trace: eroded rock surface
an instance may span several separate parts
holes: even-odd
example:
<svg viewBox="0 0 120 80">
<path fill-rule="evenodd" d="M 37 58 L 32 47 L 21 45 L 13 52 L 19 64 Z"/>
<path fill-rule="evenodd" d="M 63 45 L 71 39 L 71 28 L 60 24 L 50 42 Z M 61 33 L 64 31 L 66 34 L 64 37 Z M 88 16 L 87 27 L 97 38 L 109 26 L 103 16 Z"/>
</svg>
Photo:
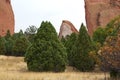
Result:
<svg viewBox="0 0 120 80">
<path fill-rule="evenodd" d="M 84 0 L 85 2 L 85 6 L 86 18 L 86 22 L 89 34 L 92 35 L 93 33 L 99 26 L 104 27 L 105 27 L 107 23 L 117 16 L 120 15 L 120 0 Z"/>
<path fill-rule="evenodd" d="M 10 33 L 13 34 L 14 32 L 14 15 L 11 4 L 11 0 L 0 0 L 0 36 L 5 36 L 5 35 L 8 29 L 9 31 L 10 29 Z"/>
</svg>

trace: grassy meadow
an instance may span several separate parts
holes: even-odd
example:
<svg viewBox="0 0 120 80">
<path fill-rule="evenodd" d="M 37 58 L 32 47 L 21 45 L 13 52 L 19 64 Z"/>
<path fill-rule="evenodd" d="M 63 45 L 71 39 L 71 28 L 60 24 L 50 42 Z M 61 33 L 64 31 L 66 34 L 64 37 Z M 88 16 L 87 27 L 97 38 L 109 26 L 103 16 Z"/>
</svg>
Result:
<svg viewBox="0 0 120 80">
<path fill-rule="evenodd" d="M 0 80 L 105 80 L 105 74 L 102 72 L 83 72 L 85 73 L 81 72 L 76 72 L 67 68 L 66 72 L 61 73 L 45 72 L 30 72 L 27 70 L 27 66 L 25 62 L 24 63 L 24 58 L 22 57 L 14 57 L 8 56 L 10 57 L 4 56 L 0 56 Z M 109 75 L 110 74 L 106 73 L 106 77 L 109 77 Z"/>
</svg>

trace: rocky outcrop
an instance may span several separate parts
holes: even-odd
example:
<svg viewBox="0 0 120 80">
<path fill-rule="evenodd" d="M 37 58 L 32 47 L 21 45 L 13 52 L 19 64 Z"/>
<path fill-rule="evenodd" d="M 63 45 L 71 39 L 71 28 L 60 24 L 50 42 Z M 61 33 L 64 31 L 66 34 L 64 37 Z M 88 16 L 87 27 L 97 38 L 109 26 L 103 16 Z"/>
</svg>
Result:
<svg viewBox="0 0 120 80">
<path fill-rule="evenodd" d="M 89 34 L 92 35 L 95 30 L 100 26 L 102 27 L 107 26 L 105 25 L 115 17 L 119 15 L 120 15 L 120 0 L 84 0 L 85 2 L 85 6 L 86 18 L 86 22 Z"/>
<path fill-rule="evenodd" d="M 13 34 L 14 32 L 14 16 L 11 4 L 11 0 L 0 0 L 0 36 L 4 36 L 6 34 L 7 30 L 10 30 L 10 33 Z"/>
<path fill-rule="evenodd" d="M 63 36 L 64 38 L 68 35 L 71 35 L 73 33 L 78 33 L 78 31 L 77 30 L 71 22 L 66 20 L 63 20 L 60 28 L 59 36 L 60 40 Z"/>
</svg>

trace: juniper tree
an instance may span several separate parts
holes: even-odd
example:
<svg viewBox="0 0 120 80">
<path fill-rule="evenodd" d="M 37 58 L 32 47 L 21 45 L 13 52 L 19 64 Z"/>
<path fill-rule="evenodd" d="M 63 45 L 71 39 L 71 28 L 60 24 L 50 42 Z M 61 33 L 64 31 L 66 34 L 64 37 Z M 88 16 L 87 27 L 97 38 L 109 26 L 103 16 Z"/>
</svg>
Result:
<svg viewBox="0 0 120 80">
<path fill-rule="evenodd" d="M 14 42 L 11 35 L 9 29 L 4 37 L 5 39 L 5 48 L 6 50 L 5 55 L 10 55 L 8 56 L 12 55 L 13 43 Z"/>
<path fill-rule="evenodd" d="M 93 50 L 93 47 L 92 42 L 89 35 L 88 34 L 86 29 L 84 25 L 82 23 L 80 30 L 79 29 L 79 34 L 74 46 L 73 47 L 71 51 L 71 56 L 72 54 L 71 61 L 71 65 L 75 67 L 81 71 L 89 71 L 94 69 L 94 60 L 89 56 L 89 52 Z"/>
<path fill-rule="evenodd" d="M 67 38 L 64 44 L 65 48 L 66 47 L 68 58 L 69 65 L 71 65 L 71 61 L 72 55 L 71 51 L 73 47 L 74 43 L 75 44 L 77 37 L 78 34 L 74 33 L 73 33 L 68 37 L 70 38 Z"/>
<path fill-rule="evenodd" d="M 15 34 L 13 37 L 14 41 L 12 53 L 13 56 L 24 56 L 28 47 L 30 44 L 30 43 L 23 33 L 21 29 L 20 32 Z"/>
<path fill-rule="evenodd" d="M 54 72 L 58 71 L 57 72 L 61 71 L 60 72 L 65 70 L 66 63 L 67 59 L 67 56 L 66 51 L 64 47 L 60 42 L 58 39 L 57 34 L 53 26 L 50 22 L 42 22 L 40 28 L 38 30 L 36 35 L 35 35 L 33 44 L 29 47 L 26 53 L 25 58 L 26 63 L 27 61 L 27 66 L 30 71 L 56 71 Z"/>
<path fill-rule="evenodd" d="M 5 39 L 4 38 L 0 36 L 0 55 L 5 55 L 6 50 L 5 47 Z"/>
</svg>

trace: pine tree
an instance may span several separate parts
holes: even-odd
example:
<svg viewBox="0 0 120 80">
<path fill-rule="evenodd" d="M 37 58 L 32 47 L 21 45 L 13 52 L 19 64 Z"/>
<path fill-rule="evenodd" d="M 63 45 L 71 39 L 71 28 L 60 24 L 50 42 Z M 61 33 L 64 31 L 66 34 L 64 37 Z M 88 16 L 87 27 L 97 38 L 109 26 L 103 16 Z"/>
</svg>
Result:
<svg viewBox="0 0 120 80">
<path fill-rule="evenodd" d="M 80 29 L 79 34 L 74 46 L 73 47 L 71 51 L 71 56 L 72 54 L 71 59 L 71 65 L 75 67 L 81 71 L 89 71 L 94 69 L 94 60 L 89 56 L 89 52 L 92 51 L 93 47 L 92 42 L 89 35 L 88 34 L 86 29 L 84 25 L 82 24 Z"/>
<path fill-rule="evenodd" d="M 31 71 L 56 71 L 54 72 L 64 71 L 65 69 L 67 59 L 67 55 L 65 49 L 58 39 L 57 34 L 53 26 L 50 22 L 42 22 L 40 28 L 38 30 L 37 34 L 35 35 L 33 44 L 29 47 L 27 51 L 25 56 L 25 60 L 27 63 L 28 69 Z"/>
</svg>

